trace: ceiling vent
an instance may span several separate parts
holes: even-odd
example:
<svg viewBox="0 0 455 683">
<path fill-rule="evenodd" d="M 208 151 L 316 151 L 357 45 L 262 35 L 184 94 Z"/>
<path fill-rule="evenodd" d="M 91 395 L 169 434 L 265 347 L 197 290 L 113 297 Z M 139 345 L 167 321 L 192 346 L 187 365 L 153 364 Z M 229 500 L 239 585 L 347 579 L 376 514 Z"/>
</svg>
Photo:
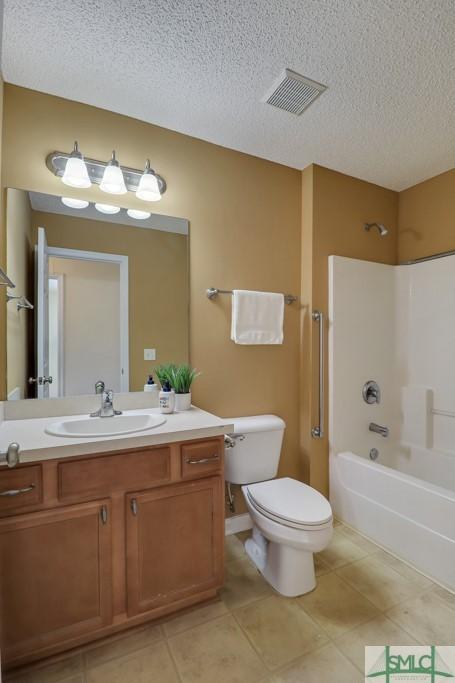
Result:
<svg viewBox="0 0 455 683">
<path fill-rule="evenodd" d="M 285 110 L 295 115 L 299 115 L 328 87 L 309 79 L 289 69 L 285 69 L 279 78 L 265 96 L 263 101 L 273 106 Z"/>
</svg>

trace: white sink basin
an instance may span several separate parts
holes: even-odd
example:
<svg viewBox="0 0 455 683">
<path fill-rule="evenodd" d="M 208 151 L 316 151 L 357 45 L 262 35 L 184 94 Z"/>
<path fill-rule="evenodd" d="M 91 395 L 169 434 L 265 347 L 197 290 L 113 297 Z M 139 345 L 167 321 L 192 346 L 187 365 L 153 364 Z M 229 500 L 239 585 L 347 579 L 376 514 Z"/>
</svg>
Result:
<svg viewBox="0 0 455 683">
<path fill-rule="evenodd" d="M 56 436 L 77 438 L 104 437 L 134 433 L 148 430 L 163 424 L 166 420 L 165 416 L 153 414 L 134 414 L 102 418 L 98 417 L 94 418 L 86 418 L 76 419 L 52 423 L 44 429 L 46 433 Z"/>
</svg>

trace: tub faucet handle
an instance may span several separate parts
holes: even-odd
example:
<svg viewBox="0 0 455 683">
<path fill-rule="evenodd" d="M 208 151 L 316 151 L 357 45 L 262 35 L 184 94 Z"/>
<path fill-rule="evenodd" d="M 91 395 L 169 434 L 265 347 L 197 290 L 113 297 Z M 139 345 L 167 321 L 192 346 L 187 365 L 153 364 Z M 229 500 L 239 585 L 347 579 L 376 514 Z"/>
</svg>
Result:
<svg viewBox="0 0 455 683">
<path fill-rule="evenodd" d="M 362 394 L 364 401 L 368 404 L 379 404 L 381 400 L 381 391 L 379 386 L 377 382 L 373 380 L 368 380 L 364 385 L 362 390 Z"/>
</svg>

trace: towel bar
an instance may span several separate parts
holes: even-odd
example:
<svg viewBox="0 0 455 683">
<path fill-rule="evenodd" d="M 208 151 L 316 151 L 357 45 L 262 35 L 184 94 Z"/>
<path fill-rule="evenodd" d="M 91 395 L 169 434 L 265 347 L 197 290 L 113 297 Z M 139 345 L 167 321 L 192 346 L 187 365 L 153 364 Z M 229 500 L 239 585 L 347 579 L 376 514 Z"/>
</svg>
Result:
<svg viewBox="0 0 455 683">
<path fill-rule="evenodd" d="M 215 298 L 220 294 L 228 294 L 232 295 L 234 291 L 230 290 L 224 290 L 212 287 L 207 289 L 206 292 L 207 297 L 211 300 Z M 299 299 L 297 298 L 299 297 L 285 293 L 284 298 L 286 304 L 291 304 Z"/>
</svg>

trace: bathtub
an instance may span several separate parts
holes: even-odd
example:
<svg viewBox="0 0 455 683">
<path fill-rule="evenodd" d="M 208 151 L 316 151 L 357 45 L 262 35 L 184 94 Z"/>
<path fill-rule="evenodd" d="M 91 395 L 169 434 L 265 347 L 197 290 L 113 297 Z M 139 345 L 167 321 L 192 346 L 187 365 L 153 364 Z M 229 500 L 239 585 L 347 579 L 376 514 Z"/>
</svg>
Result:
<svg viewBox="0 0 455 683">
<path fill-rule="evenodd" d="M 430 578 L 449 589 L 455 592 L 455 456 L 421 449 L 397 449 L 386 457 L 386 462 L 375 462 L 350 452 L 330 453 L 330 500 L 336 517 L 368 537 Z M 425 479 L 416 478 L 416 472 Z"/>
</svg>

